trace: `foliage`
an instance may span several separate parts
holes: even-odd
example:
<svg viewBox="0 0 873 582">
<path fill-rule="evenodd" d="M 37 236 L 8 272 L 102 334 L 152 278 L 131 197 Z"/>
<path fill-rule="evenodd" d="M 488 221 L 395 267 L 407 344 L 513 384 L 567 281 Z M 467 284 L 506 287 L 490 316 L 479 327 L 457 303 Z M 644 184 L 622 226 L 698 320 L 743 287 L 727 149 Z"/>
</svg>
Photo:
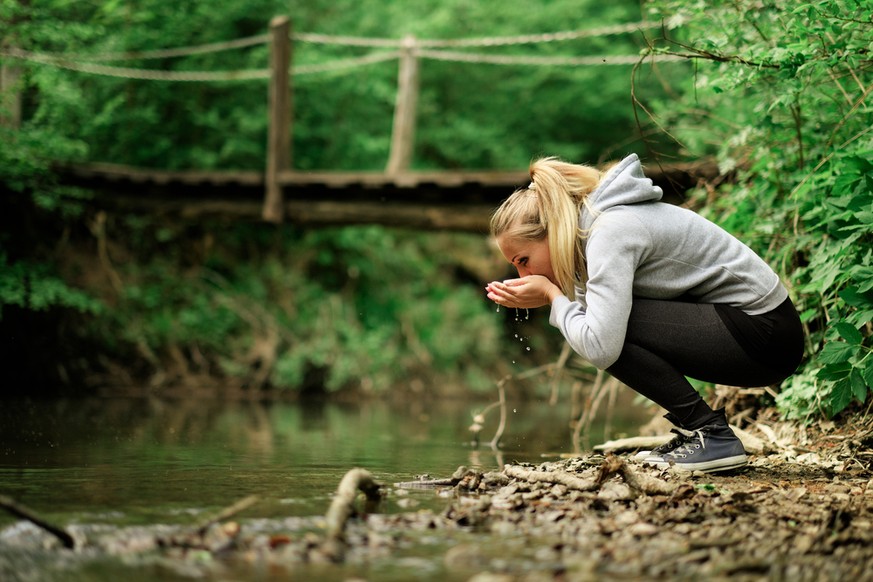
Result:
<svg viewBox="0 0 873 582">
<path fill-rule="evenodd" d="M 482 238 L 468 235 L 415 234 L 375 227 L 352 227 L 303 232 L 281 229 L 266 236 L 250 227 L 211 225 L 200 235 L 214 242 L 195 259 L 171 252 L 144 266 L 133 264 L 118 269 L 124 285 L 110 317 L 95 323 L 98 333 L 122 340 L 122 345 L 134 345 L 154 365 L 162 365 L 159 355 L 180 347 L 202 354 L 199 365 L 237 378 L 254 389 L 264 384 L 289 390 L 354 388 L 380 393 L 415 379 L 427 386 L 435 372 L 443 381 L 462 381 L 473 390 L 493 387 L 479 367 L 503 367 L 498 331 L 501 321 L 485 309 L 483 296 L 470 285 L 461 285 L 450 274 L 461 254 L 484 254 Z M 165 247 L 179 250 L 192 235 L 183 228 L 166 236 Z M 151 242 L 141 238 L 134 252 L 160 254 Z M 256 250 L 239 265 L 245 243 L 253 243 Z M 220 228 L 225 233 L 222 242 L 213 237 Z"/>
<path fill-rule="evenodd" d="M 705 211 L 768 258 L 792 286 L 792 293 L 808 330 L 808 358 L 802 371 L 785 384 L 777 402 L 788 417 L 802 418 L 821 411 L 831 416 L 847 408 L 853 400 L 863 404 L 873 388 L 873 360 L 870 356 L 873 307 L 873 233 L 873 172 L 869 106 L 873 8 L 867 3 L 849 0 L 734 2 L 714 7 L 709 3 L 668 0 L 651 3 L 661 16 L 686 20 L 681 37 L 652 39 L 652 51 L 684 55 L 696 62 L 694 91 L 686 101 L 659 104 L 660 121 L 690 154 L 716 154 L 723 169 L 735 172 L 737 179 L 733 186 L 722 185 L 717 192 L 701 190 L 697 198 L 708 201 Z"/>
<path fill-rule="evenodd" d="M 85 291 L 72 287 L 59 276 L 52 250 L 24 239 L 28 237 L 18 213 L 32 214 L 38 211 L 64 219 L 73 219 L 81 215 L 82 209 L 81 201 L 88 195 L 78 189 L 56 185 L 48 168 L 50 160 L 63 160 L 75 155 L 78 150 L 77 143 L 61 139 L 56 139 L 46 131 L 30 128 L 15 132 L 0 126 L 0 140 L 4 145 L 0 150 L 0 175 L 4 180 L 5 215 L 0 222 L 0 321 L 4 306 L 14 306 L 36 311 L 42 311 L 55 306 L 93 313 L 99 309 L 99 303 Z"/>
<path fill-rule="evenodd" d="M 36 311 L 42 311 L 55 306 L 72 308 L 84 312 L 99 312 L 103 305 L 83 291 L 72 288 L 56 275 L 51 265 L 18 261 L 10 264 L 4 254 L 0 253 L 0 316 L 4 306 L 14 306 Z"/>
</svg>

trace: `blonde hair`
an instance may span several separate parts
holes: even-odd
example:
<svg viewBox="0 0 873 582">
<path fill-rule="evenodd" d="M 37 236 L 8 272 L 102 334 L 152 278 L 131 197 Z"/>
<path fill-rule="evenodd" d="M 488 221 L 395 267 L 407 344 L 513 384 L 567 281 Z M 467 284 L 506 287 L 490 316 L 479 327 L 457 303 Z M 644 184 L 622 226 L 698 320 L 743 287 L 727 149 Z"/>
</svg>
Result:
<svg viewBox="0 0 873 582">
<path fill-rule="evenodd" d="M 568 298 L 575 299 L 577 285 L 584 288 L 588 278 L 584 252 L 585 234 L 579 227 L 580 212 L 589 195 L 599 184 L 602 174 L 598 169 L 589 166 L 564 162 L 555 157 L 545 157 L 532 162 L 529 169 L 531 184 L 526 188 L 520 188 L 504 201 L 491 217 L 491 233 L 492 237 L 505 236 L 513 240 L 539 241 L 547 239 L 551 262 L 557 285 Z"/>
</svg>

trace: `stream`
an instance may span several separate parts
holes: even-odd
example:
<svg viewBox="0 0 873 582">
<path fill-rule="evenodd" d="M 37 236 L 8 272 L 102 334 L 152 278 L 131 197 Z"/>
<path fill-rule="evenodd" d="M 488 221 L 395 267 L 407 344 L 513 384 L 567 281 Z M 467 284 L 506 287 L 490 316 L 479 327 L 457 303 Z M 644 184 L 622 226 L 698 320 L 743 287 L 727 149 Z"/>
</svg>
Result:
<svg viewBox="0 0 873 582">
<path fill-rule="evenodd" d="M 122 527 L 159 524 L 190 525 L 246 496 L 257 495 L 259 501 L 236 517 L 245 526 L 246 520 L 281 519 L 324 515 L 341 478 L 352 467 L 364 467 L 383 484 L 414 480 L 425 473 L 433 478 L 447 477 L 462 464 L 489 472 L 511 462 L 538 462 L 572 452 L 568 407 L 540 402 L 508 403 L 508 420 L 499 454 L 487 445 L 497 426 L 498 410 L 492 410 L 486 419 L 480 447 L 472 447 L 469 429 L 473 414 L 488 404 L 453 400 L 409 403 L 401 406 L 376 401 L 353 405 L 144 398 L 64 398 L 60 399 L 4 399 L 0 407 L 0 493 L 25 505 L 47 520 L 58 525 L 84 524 Z M 411 551 L 412 557 L 386 559 L 379 579 L 403 579 L 407 568 L 423 573 L 430 569 L 439 580 L 442 545 L 424 552 Z M 427 508 L 438 513 L 447 502 L 432 491 L 423 490 L 401 497 L 390 494 L 381 511 L 393 513 Z M 631 430 L 646 419 L 643 409 L 624 405 L 617 409 L 628 418 L 612 418 L 612 436 Z M 76 569 L 77 580 L 108 580 L 117 578 L 119 565 L 106 564 L 96 568 Z M 20 520 L 0 512 L 0 555 L 6 536 L 12 536 Z M 124 569 L 127 581 L 152 579 L 152 570 L 134 573 Z M 593 425 L 590 434 L 595 443 L 603 439 L 603 425 Z M 318 575 L 324 579 L 345 579 L 348 570 Z"/>
</svg>

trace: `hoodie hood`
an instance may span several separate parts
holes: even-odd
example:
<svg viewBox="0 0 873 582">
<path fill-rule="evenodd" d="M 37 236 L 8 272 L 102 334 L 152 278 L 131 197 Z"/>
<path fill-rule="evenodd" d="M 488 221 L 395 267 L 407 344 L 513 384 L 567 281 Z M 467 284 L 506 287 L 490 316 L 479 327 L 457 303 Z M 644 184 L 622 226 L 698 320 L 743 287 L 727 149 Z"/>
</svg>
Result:
<svg viewBox="0 0 873 582">
<path fill-rule="evenodd" d="M 663 197 L 663 191 L 659 186 L 655 186 L 650 178 L 646 177 L 643 170 L 637 154 L 631 154 L 625 158 L 608 171 L 598 186 L 588 197 L 588 202 L 583 208 L 580 218 L 580 225 L 583 230 L 590 229 L 596 217 L 601 213 L 613 207 L 624 205 L 658 201 Z"/>
</svg>

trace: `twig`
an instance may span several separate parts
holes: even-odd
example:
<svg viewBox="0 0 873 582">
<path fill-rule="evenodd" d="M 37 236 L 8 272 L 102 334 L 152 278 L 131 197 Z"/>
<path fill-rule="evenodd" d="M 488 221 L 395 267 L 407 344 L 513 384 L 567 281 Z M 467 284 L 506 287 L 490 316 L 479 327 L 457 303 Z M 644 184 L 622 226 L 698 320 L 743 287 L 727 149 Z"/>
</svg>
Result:
<svg viewBox="0 0 873 582">
<path fill-rule="evenodd" d="M 502 437 L 506 424 L 506 419 L 507 415 L 506 410 L 506 404 L 504 384 L 505 384 L 506 378 L 503 379 L 497 384 L 499 396 L 500 412 L 500 419 L 498 427 L 490 444 L 492 450 L 497 450 L 499 446 L 499 442 Z"/>
<path fill-rule="evenodd" d="M 66 549 L 75 549 L 76 544 L 75 540 L 70 533 L 63 528 L 52 524 L 43 519 L 30 509 L 5 496 L 0 496 L 0 508 L 4 509 L 11 514 L 29 521 L 58 538 Z"/>
<path fill-rule="evenodd" d="M 244 498 L 225 508 L 213 516 L 202 522 L 196 528 L 197 533 L 202 535 L 214 524 L 224 520 L 246 509 L 258 501 L 258 497 L 254 495 Z"/>
<path fill-rule="evenodd" d="M 551 391 L 549 403 L 552 407 L 557 404 L 558 396 L 558 388 L 561 370 L 565 367 L 571 353 L 570 344 L 565 342 L 557 362 L 555 365 L 555 373 L 553 376 L 551 384 Z"/>
</svg>

